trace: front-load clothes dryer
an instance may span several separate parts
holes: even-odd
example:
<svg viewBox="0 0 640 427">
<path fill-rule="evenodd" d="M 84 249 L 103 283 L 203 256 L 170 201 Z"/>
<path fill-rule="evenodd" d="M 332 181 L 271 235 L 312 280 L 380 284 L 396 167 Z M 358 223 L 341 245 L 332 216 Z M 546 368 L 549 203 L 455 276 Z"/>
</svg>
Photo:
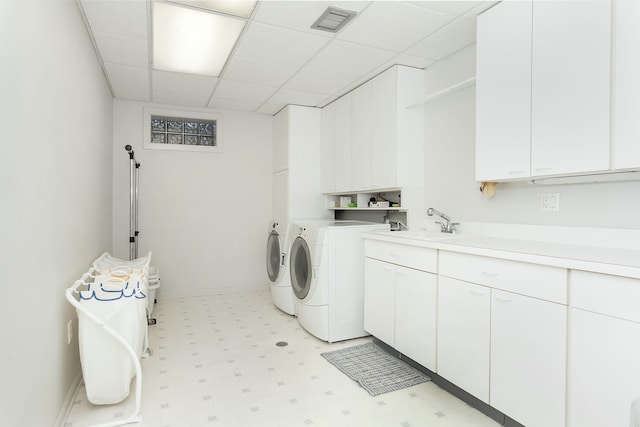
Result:
<svg viewBox="0 0 640 427">
<path fill-rule="evenodd" d="M 273 302 L 276 307 L 288 314 L 295 315 L 295 298 L 292 289 L 288 266 L 288 236 L 287 231 L 289 227 L 275 220 L 270 222 L 267 240 L 266 265 L 268 275 L 270 282 L 270 288 Z"/>
<path fill-rule="evenodd" d="M 291 246 L 289 250 L 289 267 L 291 283 L 296 300 L 296 311 L 300 325 L 311 334 L 325 341 L 334 342 L 369 335 L 364 329 L 364 252 L 363 233 L 389 229 L 389 225 L 357 221 L 301 221 L 290 224 Z"/>
</svg>

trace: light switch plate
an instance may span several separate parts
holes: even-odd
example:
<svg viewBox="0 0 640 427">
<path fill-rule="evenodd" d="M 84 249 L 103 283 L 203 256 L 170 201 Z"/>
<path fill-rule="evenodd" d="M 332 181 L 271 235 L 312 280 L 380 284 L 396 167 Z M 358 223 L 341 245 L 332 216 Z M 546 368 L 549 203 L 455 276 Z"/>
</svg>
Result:
<svg viewBox="0 0 640 427">
<path fill-rule="evenodd" d="M 541 206 L 543 212 L 559 212 L 560 193 L 543 193 L 541 199 Z"/>
</svg>

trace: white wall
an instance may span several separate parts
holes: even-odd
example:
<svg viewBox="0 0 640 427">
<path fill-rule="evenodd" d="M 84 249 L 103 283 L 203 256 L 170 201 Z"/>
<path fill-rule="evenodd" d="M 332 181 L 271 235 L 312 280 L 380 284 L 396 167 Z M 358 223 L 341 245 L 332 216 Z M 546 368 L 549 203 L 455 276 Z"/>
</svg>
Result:
<svg viewBox="0 0 640 427">
<path fill-rule="evenodd" d="M 544 186 L 525 183 L 504 183 L 497 185 L 494 197 L 490 199 L 482 195 L 475 180 L 475 85 L 436 100 L 425 106 L 426 145 L 425 150 L 425 205 L 445 212 L 461 223 L 463 231 L 465 222 L 477 222 L 614 228 L 640 229 L 640 182 L 606 183 Z M 475 75 L 475 46 L 471 46 L 427 69 L 425 73 L 427 95 Z M 560 212 L 541 212 L 541 194 L 548 192 L 560 192 Z M 425 216 L 424 224 L 432 224 L 433 219 Z"/>
<path fill-rule="evenodd" d="M 21 0 L 0 2 L 0 27 L 3 35 L 0 41 L 0 94 L 0 117 L 2 131 L 0 136 L 0 264 L 2 297 L 0 303 L 0 426 L 52 426 L 80 372 L 77 337 L 67 346 L 67 322 L 72 319 L 77 332 L 76 315 L 63 293 L 89 266 L 91 261 L 111 247 L 112 98 L 103 76 L 76 3 L 71 1 Z"/>
<path fill-rule="evenodd" d="M 113 156 L 114 176 L 113 247 L 115 256 L 129 258 L 129 158 L 123 146 L 129 144 L 133 147 L 137 161 L 141 163 L 139 189 L 139 255 L 152 251 L 152 263 L 161 269 L 161 287 L 158 297 L 204 294 L 251 288 L 268 289 L 265 261 L 267 229 L 272 210 L 272 179 L 273 117 L 268 115 L 214 110 L 208 111 L 223 114 L 224 126 L 224 153 L 210 153 L 143 149 L 143 108 L 147 106 L 174 109 L 178 107 L 119 100 L 114 102 L 114 137 Z"/>
</svg>

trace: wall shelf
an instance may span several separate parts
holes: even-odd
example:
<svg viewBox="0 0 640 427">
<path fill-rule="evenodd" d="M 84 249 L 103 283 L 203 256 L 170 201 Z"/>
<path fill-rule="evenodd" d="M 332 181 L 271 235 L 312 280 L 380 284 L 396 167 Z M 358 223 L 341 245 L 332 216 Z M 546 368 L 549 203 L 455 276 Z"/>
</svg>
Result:
<svg viewBox="0 0 640 427">
<path fill-rule="evenodd" d="M 408 210 L 407 209 L 400 207 L 375 208 L 363 207 L 357 207 L 353 208 L 345 207 L 330 207 L 329 210 L 336 211 L 392 211 L 405 212 Z"/>
</svg>

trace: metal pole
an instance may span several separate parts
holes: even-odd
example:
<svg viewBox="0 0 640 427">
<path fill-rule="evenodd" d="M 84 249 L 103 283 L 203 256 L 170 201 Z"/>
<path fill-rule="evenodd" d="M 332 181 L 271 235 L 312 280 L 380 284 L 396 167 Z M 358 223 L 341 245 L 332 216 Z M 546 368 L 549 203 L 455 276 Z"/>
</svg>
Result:
<svg viewBox="0 0 640 427">
<path fill-rule="evenodd" d="M 135 172 L 136 168 L 135 167 L 136 163 L 134 157 L 134 152 L 130 145 L 126 145 L 125 150 L 129 153 L 130 163 L 130 225 L 129 248 L 129 260 L 132 260 L 136 258 L 135 249 L 135 222 L 136 224 L 135 215 Z"/>
<path fill-rule="evenodd" d="M 138 258 L 138 235 L 139 237 L 138 221 L 139 211 L 138 213 L 139 197 L 139 173 L 140 163 L 135 162 L 135 203 L 134 207 L 135 215 L 135 223 L 134 225 L 135 231 L 134 235 L 135 239 L 134 260 Z"/>
</svg>

